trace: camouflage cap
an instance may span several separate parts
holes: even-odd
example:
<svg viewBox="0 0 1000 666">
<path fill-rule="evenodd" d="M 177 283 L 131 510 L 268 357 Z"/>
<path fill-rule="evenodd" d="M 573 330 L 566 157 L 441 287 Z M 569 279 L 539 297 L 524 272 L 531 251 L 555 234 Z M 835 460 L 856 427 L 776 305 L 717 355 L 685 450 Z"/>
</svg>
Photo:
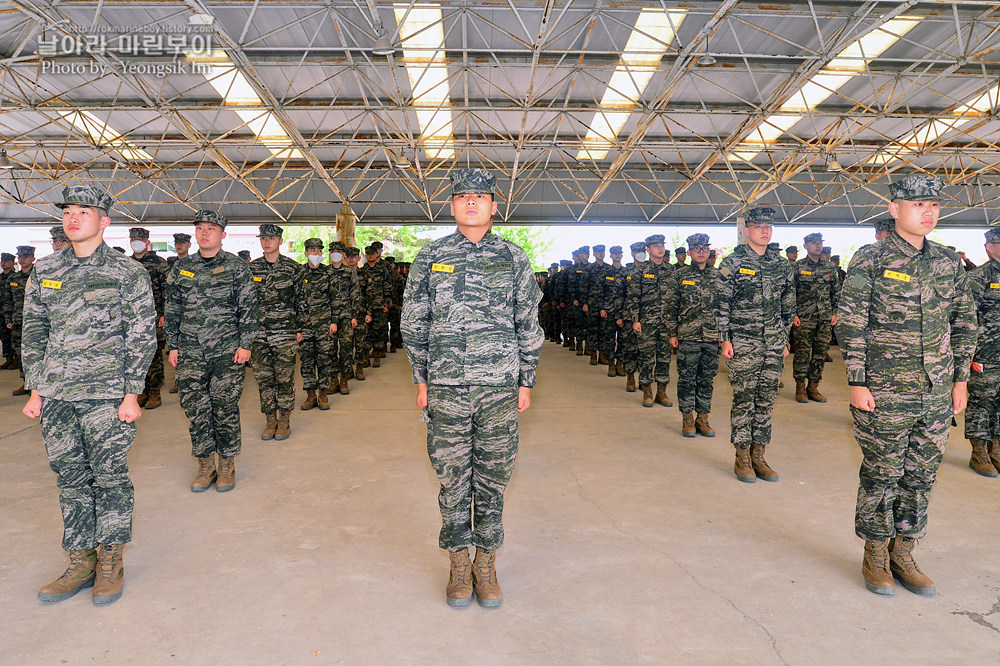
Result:
<svg viewBox="0 0 1000 666">
<path fill-rule="evenodd" d="M 377 252 L 375 248 L 371 245 L 364 247 L 364 252 L 366 255 L 371 254 L 376 254 Z"/>
<path fill-rule="evenodd" d="M 895 200 L 924 201 L 939 201 L 941 197 L 942 182 L 940 178 L 924 174 L 912 173 L 900 180 L 892 182 L 889 187 L 890 199 Z"/>
<path fill-rule="evenodd" d="M 776 252 L 780 251 L 780 244 L 777 242 L 772 242 L 767 245 L 767 248 Z"/>
<path fill-rule="evenodd" d="M 692 248 L 698 246 L 710 246 L 710 236 L 704 233 L 695 233 L 686 238 L 686 243 Z"/>
<path fill-rule="evenodd" d="M 823 243 L 823 239 L 822 234 L 818 232 L 814 232 L 806 235 L 803 240 L 804 244 L 815 242 Z"/>
<path fill-rule="evenodd" d="M 322 239 L 313 237 L 314 238 L 309 238 L 304 241 L 304 249 L 317 248 L 322 251 L 324 247 L 324 242 Z"/>
<path fill-rule="evenodd" d="M 664 244 L 665 240 L 665 236 L 662 234 L 654 234 L 649 236 L 645 239 L 645 243 L 647 247 L 653 244 Z"/>
<path fill-rule="evenodd" d="M 709 254 L 709 258 L 714 258 L 717 256 L 716 251 L 716 250 L 712 249 L 714 250 L 710 250 Z"/>
<path fill-rule="evenodd" d="M 191 243 L 191 235 L 184 233 L 174 233 L 173 238 L 175 243 Z"/>
<path fill-rule="evenodd" d="M 674 251 L 675 255 L 687 254 L 687 247 L 683 246 L 680 246 L 674 249 L 676 250 Z"/>
<path fill-rule="evenodd" d="M 892 218 L 885 219 L 875 220 L 874 227 L 876 232 L 885 232 L 883 231 L 893 232 L 895 229 L 895 220 Z"/>
<path fill-rule="evenodd" d="M 64 208 L 70 205 L 76 205 L 100 208 L 108 212 L 115 203 L 113 198 L 104 190 L 96 186 L 72 185 L 64 188 L 62 192 L 63 201 L 54 205 L 59 208 Z"/>
<path fill-rule="evenodd" d="M 207 222 L 215 224 L 225 229 L 228 224 L 228 220 L 224 215 L 208 210 L 199 210 L 195 212 L 194 220 L 194 224 L 197 224 L 201 222 Z"/>
<path fill-rule="evenodd" d="M 329 252 L 339 251 L 347 255 L 347 248 L 343 242 L 338 241 L 334 241 L 330 243 L 328 248 Z"/>
<path fill-rule="evenodd" d="M 1000 242 L 1000 228 L 991 228 L 985 232 L 985 239 L 987 243 L 996 243 Z"/>
<path fill-rule="evenodd" d="M 149 240 L 149 232 L 147 229 L 139 227 L 134 227 L 129 229 L 129 239 L 136 239 Z"/>
<path fill-rule="evenodd" d="M 241 250 L 236 254 L 240 257 L 245 258 L 250 258 L 251 254 L 249 250 Z"/>
<path fill-rule="evenodd" d="M 354 246 L 346 247 L 345 256 L 348 257 L 358 257 L 360 254 L 360 249 Z"/>
<path fill-rule="evenodd" d="M 840 255 L 832 255 L 831 258 L 832 261 L 839 261 L 840 259 Z"/>
<path fill-rule="evenodd" d="M 613 245 L 608 250 L 610 254 L 623 254 L 623 250 L 622 246 L 618 245 Z"/>
<path fill-rule="evenodd" d="M 34 256 L 35 252 L 35 248 L 32 246 L 16 246 L 16 252 L 18 257 L 30 257 Z"/>
<path fill-rule="evenodd" d="M 786 255 L 788 253 L 798 253 L 798 247 L 794 245 L 791 245 L 785 248 Z"/>
<path fill-rule="evenodd" d="M 453 170 L 449 176 L 452 186 L 452 196 L 464 193 L 487 193 L 493 196 L 496 186 L 496 178 L 490 173 L 482 169 L 477 168 Z"/>
<path fill-rule="evenodd" d="M 646 241 L 638 241 L 630 244 L 630 251 L 633 253 L 641 252 L 646 250 Z"/>
<path fill-rule="evenodd" d="M 15 255 L 7 252 L 2 252 L 4 253 L 0 253 L 0 261 L 15 261 Z"/>
<path fill-rule="evenodd" d="M 564 260 L 560 260 L 560 266 L 565 267 L 571 266 L 573 262 L 571 260 L 563 259 Z"/>
<path fill-rule="evenodd" d="M 769 207 L 754 207 L 747 211 L 744 217 L 745 224 L 765 225 L 764 226 L 772 225 L 775 213 L 774 209 Z"/>
<path fill-rule="evenodd" d="M 384 246 L 382 242 L 378 240 L 371 242 L 371 247 L 377 250 L 382 249 Z"/>
<path fill-rule="evenodd" d="M 597 253 L 598 252 L 605 252 L 606 248 L 606 246 L 602 244 L 597 244 L 599 245 L 594 245 L 592 248 L 593 252 Z"/>
<path fill-rule="evenodd" d="M 550 264 L 549 269 L 558 269 L 559 267 L 559 263 L 553 262 L 554 263 Z"/>
<path fill-rule="evenodd" d="M 271 237 L 283 237 L 283 230 L 280 226 L 273 224 L 264 224 L 259 226 L 259 231 L 258 238 Z"/>
<path fill-rule="evenodd" d="M 70 241 L 62 225 L 56 225 L 50 228 L 50 234 L 52 241 L 60 240 L 63 241 Z"/>
<path fill-rule="evenodd" d="M 832 254 L 832 247 L 828 246 L 824 246 L 821 254 L 828 255 Z"/>
</svg>

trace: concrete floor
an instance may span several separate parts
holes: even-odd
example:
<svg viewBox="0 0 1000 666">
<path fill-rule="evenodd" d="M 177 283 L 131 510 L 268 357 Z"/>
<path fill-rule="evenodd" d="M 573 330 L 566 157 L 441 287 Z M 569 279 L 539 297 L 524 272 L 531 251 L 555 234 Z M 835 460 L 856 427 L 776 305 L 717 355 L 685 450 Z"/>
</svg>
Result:
<svg viewBox="0 0 1000 666">
<path fill-rule="evenodd" d="M 437 547 L 437 483 L 426 457 L 424 425 L 419 422 L 404 354 L 395 354 L 365 382 L 352 382 L 352 396 L 334 398 L 332 411 L 295 412 L 291 440 L 261 443 L 256 387 L 250 379 L 242 402 L 245 439 L 235 492 L 194 494 L 187 489 L 194 472 L 185 419 L 174 395 L 166 395 L 164 407 L 144 415 L 130 460 L 136 495 L 133 542 L 125 552 L 127 583 L 123 599 L 107 608 L 94 608 L 86 591 L 63 603 L 42 605 L 35 592 L 64 569 L 57 494 L 37 426 L 19 414 L 24 399 L 11 397 L 17 373 L 0 371 L 0 544 L 0 664 L 106 663 L 191 664 L 447 663 L 820 663 L 996 663 L 1000 655 L 1000 531 L 1000 480 L 978 477 L 967 468 L 969 448 L 956 428 L 931 503 L 930 534 L 918 549 L 920 566 L 938 583 L 938 596 L 922 599 L 900 588 L 895 599 L 867 593 L 860 574 L 861 543 L 852 532 L 859 452 L 852 437 L 843 365 L 836 349 L 823 386 L 828 404 L 795 404 L 789 365 L 775 414 L 775 438 L 767 458 L 781 475 L 780 483 L 737 483 L 728 438 L 729 385 L 724 373 L 716 381 L 715 439 L 680 437 L 677 409 L 642 409 L 639 394 L 563 349 L 546 342 L 531 410 L 522 415 L 520 457 L 506 498 L 507 544 L 498 560 L 505 605 L 498 611 L 450 609 L 443 601 L 448 559 Z"/>
</svg>

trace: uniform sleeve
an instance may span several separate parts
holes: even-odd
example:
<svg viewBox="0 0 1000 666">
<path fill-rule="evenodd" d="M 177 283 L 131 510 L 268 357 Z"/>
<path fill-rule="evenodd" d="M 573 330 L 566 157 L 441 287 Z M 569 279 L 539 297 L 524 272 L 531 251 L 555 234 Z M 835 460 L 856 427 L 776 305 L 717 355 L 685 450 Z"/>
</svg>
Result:
<svg viewBox="0 0 1000 666">
<path fill-rule="evenodd" d="M 44 368 L 44 357 L 47 345 L 50 327 L 50 323 L 47 310 L 40 298 L 40 285 L 33 277 L 28 280 L 26 288 L 23 312 L 21 360 L 24 372 L 24 385 L 26 389 L 30 390 L 39 386 L 39 380 Z M 5 291 L 5 306 L 8 298 L 8 287 Z"/>
<path fill-rule="evenodd" d="M 393 274 L 387 264 L 383 264 L 383 273 L 382 286 L 384 302 L 384 306 L 388 306 L 393 300 L 394 294 L 394 287 Z"/>
<path fill-rule="evenodd" d="M 183 309 L 182 295 L 175 285 L 178 277 L 178 265 L 181 261 L 176 261 L 173 265 L 166 280 L 164 332 L 168 351 L 178 349 L 178 339 L 180 320 Z"/>
<path fill-rule="evenodd" d="M 13 321 L 14 305 L 13 293 L 9 283 L 11 278 L 9 276 L 4 286 L 2 296 L 2 305 L 4 313 L 5 322 L 10 323 Z"/>
<path fill-rule="evenodd" d="M 968 382 L 970 373 L 970 366 L 976 347 L 978 336 L 977 319 L 972 290 L 965 268 L 959 263 L 955 273 L 955 282 L 956 296 L 953 302 L 950 315 L 951 343 L 954 359 L 954 382 Z"/>
<path fill-rule="evenodd" d="M 834 266 L 833 276 L 830 287 L 831 289 L 830 299 L 833 311 L 836 311 L 838 306 L 839 299 L 842 286 L 842 282 L 839 270 Z"/>
<path fill-rule="evenodd" d="M 791 266 L 786 263 L 786 278 L 781 297 L 781 311 L 787 345 L 791 327 L 796 314 L 796 290 Z"/>
<path fill-rule="evenodd" d="M 156 330 L 157 307 L 149 272 L 141 267 L 130 266 L 124 277 L 120 294 L 123 325 L 124 349 L 124 390 L 126 394 L 139 394 L 143 392 L 148 369 L 157 349 Z"/>
<path fill-rule="evenodd" d="M 663 314 L 663 322 L 666 332 L 668 338 L 678 337 L 678 311 L 680 304 L 680 284 L 676 271 L 668 278 L 668 293 L 664 303 Z"/>
<path fill-rule="evenodd" d="M 624 309 L 625 319 L 634 322 L 639 321 L 639 304 L 641 296 L 641 267 L 638 265 L 634 267 L 626 280 L 624 303 Z"/>
<path fill-rule="evenodd" d="M 730 327 L 731 317 L 731 303 L 734 292 L 734 264 L 726 256 L 721 265 L 716 280 L 716 290 L 714 304 L 714 310 L 720 341 L 725 342 L 731 341 L 731 331 Z"/>
<path fill-rule="evenodd" d="M 305 266 L 295 275 L 295 284 L 299 294 L 296 303 L 296 322 L 297 326 L 296 331 L 300 333 L 304 333 L 310 322 L 310 314 L 305 283 L 308 276 Z"/>
<path fill-rule="evenodd" d="M 291 328 L 295 331 L 300 331 L 303 329 L 301 315 L 302 309 L 306 307 L 305 298 L 305 293 L 303 287 L 303 274 L 306 267 L 296 264 L 292 278 L 293 288 L 293 297 L 294 301 L 291 313 Z"/>
<path fill-rule="evenodd" d="M 166 279 L 169 273 L 168 263 L 164 260 L 156 262 L 154 271 L 148 275 L 150 279 L 153 300 L 155 308 L 155 317 L 157 318 L 165 316 Z"/>
<path fill-rule="evenodd" d="M 235 269 L 236 273 L 234 288 L 235 305 L 237 312 L 237 324 L 239 335 L 239 348 L 249 350 L 252 346 L 260 325 L 258 297 L 256 288 L 251 271 L 241 259 Z"/>
<path fill-rule="evenodd" d="M 865 333 L 870 317 L 871 297 L 874 278 L 874 258 L 871 251 L 862 248 L 852 259 L 839 299 L 836 330 L 838 341 L 844 354 L 848 383 L 852 386 L 867 386 L 866 366 L 867 352 L 867 341 Z"/>
<path fill-rule="evenodd" d="M 536 371 L 544 338 L 538 319 L 538 306 L 541 296 L 530 262 L 523 251 L 519 248 L 513 252 L 516 269 L 514 291 L 515 299 L 514 306 L 514 327 L 519 356 L 519 367 L 518 386 L 523 387 L 533 387 L 536 383 Z"/>
<path fill-rule="evenodd" d="M 419 384 L 426 384 L 428 380 L 429 336 L 431 321 L 429 282 L 429 263 L 425 254 L 422 250 L 415 258 L 411 266 L 411 273 L 405 289 L 400 325 L 406 351 L 412 370 L 413 382 Z"/>
</svg>

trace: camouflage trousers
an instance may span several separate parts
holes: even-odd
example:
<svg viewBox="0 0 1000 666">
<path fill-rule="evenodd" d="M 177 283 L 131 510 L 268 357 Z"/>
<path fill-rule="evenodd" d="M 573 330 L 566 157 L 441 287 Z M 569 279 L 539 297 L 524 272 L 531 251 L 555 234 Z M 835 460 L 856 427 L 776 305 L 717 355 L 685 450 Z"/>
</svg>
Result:
<svg viewBox="0 0 1000 666">
<path fill-rule="evenodd" d="M 642 322 L 642 331 L 637 334 L 639 377 L 640 386 L 650 385 L 654 382 L 667 384 L 670 380 L 669 368 L 672 352 L 666 328 L 657 322 Z"/>
<path fill-rule="evenodd" d="M 196 457 L 207 457 L 216 452 L 226 458 L 234 457 L 240 453 L 242 442 L 239 403 L 243 390 L 246 371 L 245 366 L 234 362 L 235 350 L 227 354 L 216 356 L 206 356 L 199 350 L 186 351 L 181 349 L 176 373 L 180 403 L 190 423 L 189 430 L 192 442 L 192 455 Z"/>
<path fill-rule="evenodd" d="M 600 341 L 599 350 L 603 352 L 609 361 L 613 361 L 618 359 L 620 355 L 620 342 L 623 329 L 618 326 L 615 319 L 611 315 L 600 320 Z"/>
<path fill-rule="evenodd" d="M 368 326 L 368 340 L 369 348 L 374 349 L 382 349 L 388 341 L 388 313 L 383 312 L 381 308 L 375 308 L 372 314 L 372 321 Z"/>
<path fill-rule="evenodd" d="M 7 329 L 5 321 L 0 320 L 0 348 L 2 348 L 2 356 L 5 358 L 14 357 L 14 351 L 12 342 L 11 329 Z"/>
<path fill-rule="evenodd" d="M 601 333 L 601 324 L 602 320 L 598 311 L 591 310 L 589 313 L 583 313 L 584 321 L 587 328 L 587 334 L 586 339 L 588 351 L 592 350 L 604 351 L 602 346 L 603 340 Z"/>
<path fill-rule="evenodd" d="M 428 385 L 428 409 L 427 447 L 430 460 L 440 482 L 439 505 L 442 517 L 439 545 L 442 549 L 453 551 L 473 545 L 491 551 L 503 545 L 504 535 L 502 523 L 503 495 L 512 473 L 518 448 L 517 387 L 475 386 L 446 386 Z"/>
<path fill-rule="evenodd" d="M 718 371 L 720 352 L 718 342 L 680 341 L 677 353 L 677 393 L 679 410 L 683 413 L 695 411 L 701 414 L 710 414 L 714 385 L 714 378 Z"/>
<path fill-rule="evenodd" d="M 290 411 L 294 409 L 295 403 L 294 374 L 296 347 L 294 332 L 283 334 L 270 334 L 265 338 L 258 337 L 253 346 L 251 359 L 254 377 L 258 384 L 260 398 L 261 412 L 265 414 L 273 413 L 278 410 Z"/>
<path fill-rule="evenodd" d="M 389 327 L 389 342 L 397 347 L 402 347 L 401 318 L 401 310 L 396 307 L 391 307 L 388 315 Z"/>
<path fill-rule="evenodd" d="M 971 371 L 968 386 L 968 404 L 965 414 L 965 437 L 970 440 L 989 440 L 1000 439 L 1000 365 L 983 365 L 983 372 Z"/>
<path fill-rule="evenodd" d="M 151 390 L 158 390 L 164 385 L 164 351 L 166 344 L 166 340 L 164 332 L 161 327 L 156 327 L 157 349 L 150 364 L 145 381 L 144 393 L 147 393 Z"/>
<path fill-rule="evenodd" d="M 560 330 L 565 338 L 575 337 L 575 331 L 573 325 L 573 320 L 571 314 L 570 306 L 563 306 L 558 309 L 560 325 Z"/>
<path fill-rule="evenodd" d="M 925 393 L 905 394 L 872 391 L 876 407 L 875 412 L 867 412 L 851 407 L 854 423 L 854 433 L 864 457 L 860 469 L 855 525 L 856 535 L 865 540 L 882 540 L 898 535 L 921 539 L 926 530 L 928 502 L 949 436 L 952 416 L 951 386 L 928 388 Z"/>
<path fill-rule="evenodd" d="M 304 332 L 302 341 L 299 345 L 300 363 L 300 370 L 303 381 L 303 388 L 307 390 L 311 389 L 328 388 L 330 384 L 330 377 L 334 371 L 335 341 L 334 337 L 330 335 L 328 327 L 321 327 Z"/>
<path fill-rule="evenodd" d="M 768 445 L 771 439 L 771 414 L 777 395 L 783 363 L 784 341 L 777 341 L 767 345 L 763 339 L 733 338 L 734 357 L 728 360 L 729 377 L 733 394 L 731 413 L 731 443 L 738 448 L 748 448 L 752 444 Z"/>
<path fill-rule="evenodd" d="M 800 326 L 791 328 L 792 343 L 794 347 L 793 370 L 793 377 L 797 380 L 807 379 L 817 381 L 821 381 L 826 358 L 830 346 L 832 330 L 828 319 L 817 319 L 812 321 L 802 321 Z"/>
<path fill-rule="evenodd" d="M 539 323 L 547 337 L 553 336 L 553 323 L 551 315 L 551 307 L 546 304 L 542 303 L 539 307 L 538 313 L 539 317 Z"/>
<path fill-rule="evenodd" d="M 20 377 L 23 381 L 24 377 L 24 371 L 22 363 L 21 352 L 22 329 L 19 324 L 16 324 L 10 329 L 11 333 L 11 344 L 13 351 L 14 357 L 18 365 Z"/>
<path fill-rule="evenodd" d="M 572 310 L 574 321 L 574 328 L 578 341 L 584 342 L 589 348 L 592 343 L 588 338 L 588 314 L 582 311 L 582 305 L 572 306 Z"/>
<path fill-rule="evenodd" d="M 355 339 L 358 334 L 358 329 L 351 326 L 350 319 L 340 319 L 337 331 L 333 336 L 329 336 L 331 341 L 330 350 L 331 373 L 347 373 L 356 361 Z"/>
<path fill-rule="evenodd" d="M 638 335 L 633 328 L 633 322 L 625 319 L 621 331 L 621 342 L 620 351 L 624 368 L 626 372 L 633 373 L 638 370 L 639 362 Z"/>
<path fill-rule="evenodd" d="M 62 401 L 43 397 L 41 417 L 41 429 L 50 467 L 57 476 L 57 485 L 60 491 L 59 499 L 64 525 L 62 547 L 66 551 L 92 549 L 99 544 L 124 544 L 131 540 L 134 491 L 129 475 L 127 454 L 133 443 L 137 430 L 135 423 L 127 424 L 118 419 L 118 409 L 122 400 Z"/>
<path fill-rule="evenodd" d="M 358 318 L 358 325 L 354 330 L 353 340 L 354 360 L 356 364 L 364 363 L 366 359 L 369 347 L 368 344 L 368 330 L 369 324 L 365 323 L 363 318 Z"/>
</svg>

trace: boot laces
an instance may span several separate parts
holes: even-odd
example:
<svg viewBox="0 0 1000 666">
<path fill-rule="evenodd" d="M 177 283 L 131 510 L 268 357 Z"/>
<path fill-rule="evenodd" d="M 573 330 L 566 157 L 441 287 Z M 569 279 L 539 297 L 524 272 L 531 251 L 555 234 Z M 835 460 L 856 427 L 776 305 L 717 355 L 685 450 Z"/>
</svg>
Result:
<svg viewBox="0 0 1000 666">
<path fill-rule="evenodd" d="M 467 584 L 469 581 L 469 576 L 471 568 L 471 562 L 454 554 L 452 555 L 452 565 L 456 583 Z"/>
<path fill-rule="evenodd" d="M 199 466 L 198 475 L 201 476 L 210 474 L 213 462 L 211 457 L 204 458 L 199 458 Z"/>
<path fill-rule="evenodd" d="M 70 560 L 69 564 L 64 572 L 63 577 L 68 578 L 72 577 L 81 568 L 85 560 L 84 551 L 71 551 L 69 556 Z"/>
<path fill-rule="evenodd" d="M 110 557 L 104 557 L 100 558 L 100 573 L 99 575 L 101 579 L 112 580 L 114 569 L 118 556 L 118 551 L 111 549 L 104 549 L 104 553 L 110 553 Z"/>
<path fill-rule="evenodd" d="M 884 543 L 876 543 L 871 548 L 871 557 L 873 562 L 878 569 L 888 569 L 888 564 L 889 556 L 888 549 Z"/>
<path fill-rule="evenodd" d="M 486 584 L 491 584 L 495 583 L 494 570 L 492 566 L 494 560 L 492 554 L 484 555 L 482 564 L 480 564 L 477 557 L 476 568 L 480 582 Z"/>
</svg>

